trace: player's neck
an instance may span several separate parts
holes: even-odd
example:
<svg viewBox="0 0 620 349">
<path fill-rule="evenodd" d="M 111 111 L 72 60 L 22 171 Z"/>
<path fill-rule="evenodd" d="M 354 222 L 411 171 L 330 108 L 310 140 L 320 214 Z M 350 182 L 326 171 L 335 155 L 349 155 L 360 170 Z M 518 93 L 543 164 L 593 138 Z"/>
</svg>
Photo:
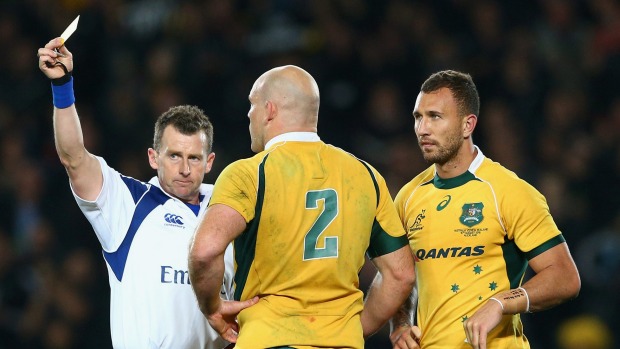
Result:
<svg viewBox="0 0 620 349">
<path fill-rule="evenodd" d="M 447 179 L 456 177 L 466 172 L 477 155 L 477 151 L 473 143 L 468 142 L 464 142 L 462 146 L 459 150 L 457 154 L 450 160 L 442 164 L 436 163 L 435 167 L 437 175 L 441 178 Z"/>
</svg>

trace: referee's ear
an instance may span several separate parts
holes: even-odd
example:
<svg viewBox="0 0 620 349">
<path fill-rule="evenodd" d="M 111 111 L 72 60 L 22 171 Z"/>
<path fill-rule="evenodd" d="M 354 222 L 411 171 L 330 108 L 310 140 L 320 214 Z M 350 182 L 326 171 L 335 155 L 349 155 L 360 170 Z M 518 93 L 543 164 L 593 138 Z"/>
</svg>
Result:
<svg viewBox="0 0 620 349">
<path fill-rule="evenodd" d="M 205 174 L 209 173 L 211 171 L 214 161 L 216 154 L 213 152 L 211 152 L 207 154 L 207 157 L 205 167 Z"/>
<path fill-rule="evenodd" d="M 158 153 L 157 151 L 152 148 L 149 148 L 147 152 L 149 163 L 150 167 L 155 170 L 159 169 L 159 165 L 157 161 Z"/>
</svg>

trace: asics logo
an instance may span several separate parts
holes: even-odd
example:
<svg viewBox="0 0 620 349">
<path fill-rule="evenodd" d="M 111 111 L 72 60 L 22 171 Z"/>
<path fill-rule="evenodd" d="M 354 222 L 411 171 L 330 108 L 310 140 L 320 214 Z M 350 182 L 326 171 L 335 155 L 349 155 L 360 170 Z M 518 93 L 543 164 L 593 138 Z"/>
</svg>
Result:
<svg viewBox="0 0 620 349">
<path fill-rule="evenodd" d="M 166 222 L 179 225 L 183 225 L 184 224 L 182 220 L 183 218 L 180 216 L 169 213 L 168 213 L 166 214 L 165 214 L 164 218 Z"/>
<path fill-rule="evenodd" d="M 446 206 L 447 207 L 451 200 L 451 195 L 446 195 L 440 203 L 439 203 L 436 208 L 438 212 L 439 211 L 443 210 Z"/>
</svg>

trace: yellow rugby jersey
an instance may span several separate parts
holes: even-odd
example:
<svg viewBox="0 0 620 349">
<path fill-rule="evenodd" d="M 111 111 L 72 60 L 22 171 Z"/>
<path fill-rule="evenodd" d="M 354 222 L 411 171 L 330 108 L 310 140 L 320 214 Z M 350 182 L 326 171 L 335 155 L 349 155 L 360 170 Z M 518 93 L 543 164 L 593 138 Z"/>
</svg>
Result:
<svg viewBox="0 0 620 349">
<path fill-rule="evenodd" d="M 416 264 L 416 282 L 420 296 L 418 301 L 417 322 L 422 330 L 421 344 L 423 349 L 472 349 L 465 341 L 466 337 L 462 322 L 474 314 L 489 298 L 499 292 L 519 287 L 527 267 L 527 261 L 565 240 L 551 217 L 545 198 L 533 187 L 499 164 L 486 158 L 478 148 L 478 154 L 466 173 L 455 178 L 443 179 L 437 177 L 433 166 L 421 173 L 399 191 L 395 201 L 403 225 L 407 231 Z M 487 349 L 529 348 L 519 315 L 505 315 L 501 323 L 488 335 Z"/>
<path fill-rule="evenodd" d="M 266 150 L 250 158 L 237 161 L 225 168 L 216 181 L 210 205 L 224 204 L 233 208 L 243 216 L 248 224 L 247 228 L 234 242 L 236 271 L 235 276 L 235 300 L 245 300 L 258 295 L 261 301 L 239 313 L 240 332 L 236 348 L 267 348 L 279 346 L 341 348 L 364 348 L 360 315 L 363 305 L 363 294 L 359 287 L 358 274 L 365 261 L 364 254 L 368 253 L 371 258 L 392 252 L 407 245 L 408 241 L 383 178 L 375 169 L 345 151 L 322 142 L 315 133 L 296 133 L 279 135 L 267 144 Z"/>
</svg>

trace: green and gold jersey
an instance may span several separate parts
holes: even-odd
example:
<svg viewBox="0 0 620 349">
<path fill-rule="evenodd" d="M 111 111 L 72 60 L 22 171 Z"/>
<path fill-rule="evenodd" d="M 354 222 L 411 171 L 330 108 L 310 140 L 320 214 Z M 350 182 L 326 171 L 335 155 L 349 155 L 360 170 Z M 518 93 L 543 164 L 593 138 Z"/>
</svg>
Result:
<svg viewBox="0 0 620 349">
<path fill-rule="evenodd" d="M 545 198 L 533 187 L 499 164 L 486 158 L 478 148 L 478 154 L 466 172 L 456 178 L 442 179 L 435 174 L 434 165 L 427 169 L 402 188 L 394 200 L 403 225 L 407 230 L 416 265 L 418 296 L 417 322 L 423 333 L 421 341 L 422 349 L 469 349 L 462 322 L 472 315 L 492 296 L 499 292 L 519 287 L 527 267 L 527 261 L 564 240 L 550 214 Z M 487 349 L 529 348 L 529 344 L 524 335 L 519 315 L 506 315 L 495 329 L 488 334 Z"/>
<path fill-rule="evenodd" d="M 280 346 L 302 346 L 336 348 L 364 348 L 360 315 L 363 306 L 363 294 L 359 287 L 358 274 L 365 261 L 365 252 L 371 258 L 392 252 L 407 245 L 407 238 L 384 180 L 375 169 L 345 151 L 322 142 L 315 133 L 288 133 L 275 138 L 267 144 L 266 150 L 251 158 L 237 161 L 227 167 L 216 181 L 210 205 L 223 204 L 232 207 L 243 216 L 248 224 L 246 229 L 234 242 L 236 271 L 235 276 L 235 300 L 245 300 L 258 295 L 261 301 L 239 313 L 240 332 L 236 348 L 266 348 Z"/>
</svg>

